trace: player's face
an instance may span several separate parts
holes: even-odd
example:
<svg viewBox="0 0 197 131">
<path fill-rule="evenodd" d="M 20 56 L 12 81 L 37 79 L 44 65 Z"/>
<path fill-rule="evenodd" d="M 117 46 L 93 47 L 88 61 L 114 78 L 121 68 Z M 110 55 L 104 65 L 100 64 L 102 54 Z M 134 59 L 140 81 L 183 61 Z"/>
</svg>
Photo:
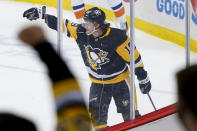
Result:
<svg viewBox="0 0 197 131">
<path fill-rule="evenodd" d="M 87 21 L 84 20 L 82 24 L 82 26 L 86 29 L 86 33 L 87 35 L 92 33 L 90 32 L 93 32 L 95 29 L 95 24 L 93 22 Z"/>
</svg>

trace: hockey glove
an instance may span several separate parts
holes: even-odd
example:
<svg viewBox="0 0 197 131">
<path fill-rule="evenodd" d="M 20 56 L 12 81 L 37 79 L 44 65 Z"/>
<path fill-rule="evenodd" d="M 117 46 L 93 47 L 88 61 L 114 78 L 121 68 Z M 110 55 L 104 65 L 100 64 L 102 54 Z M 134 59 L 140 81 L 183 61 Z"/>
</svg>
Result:
<svg viewBox="0 0 197 131">
<path fill-rule="evenodd" d="M 23 13 L 23 17 L 26 17 L 27 19 L 32 21 L 33 20 L 38 20 L 36 19 L 40 18 L 44 19 L 44 16 L 46 12 L 46 6 L 41 6 L 43 7 L 35 8 L 31 8 L 27 10 Z"/>
<path fill-rule="evenodd" d="M 149 93 L 151 89 L 151 83 L 149 77 L 147 73 L 142 67 L 139 67 L 135 69 L 135 74 L 136 74 L 139 81 L 139 87 L 142 93 L 145 94 Z"/>
</svg>

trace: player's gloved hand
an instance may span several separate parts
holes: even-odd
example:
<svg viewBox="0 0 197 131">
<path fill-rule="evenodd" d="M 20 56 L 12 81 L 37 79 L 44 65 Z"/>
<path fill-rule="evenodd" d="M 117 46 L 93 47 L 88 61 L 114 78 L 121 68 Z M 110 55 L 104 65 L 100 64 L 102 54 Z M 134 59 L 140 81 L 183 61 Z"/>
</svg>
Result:
<svg viewBox="0 0 197 131">
<path fill-rule="evenodd" d="M 40 18 L 44 19 L 44 16 L 46 12 L 46 6 L 42 6 L 42 7 L 35 8 L 31 8 L 27 10 L 23 13 L 23 17 L 26 17 L 27 19 L 32 21 L 33 20 L 38 20 L 36 19 Z"/>
<path fill-rule="evenodd" d="M 139 67 L 135 69 L 135 74 L 136 74 L 139 81 L 139 87 L 142 93 L 145 94 L 149 93 L 151 89 L 152 85 L 151 87 L 151 83 L 149 77 L 147 73 L 143 68 L 144 67 Z"/>
<path fill-rule="evenodd" d="M 147 76 L 144 80 L 140 80 L 139 83 L 139 87 L 142 93 L 145 94 L 149 93 L 151 89 L 151 83 L 149 77 Z"/>
</svg>

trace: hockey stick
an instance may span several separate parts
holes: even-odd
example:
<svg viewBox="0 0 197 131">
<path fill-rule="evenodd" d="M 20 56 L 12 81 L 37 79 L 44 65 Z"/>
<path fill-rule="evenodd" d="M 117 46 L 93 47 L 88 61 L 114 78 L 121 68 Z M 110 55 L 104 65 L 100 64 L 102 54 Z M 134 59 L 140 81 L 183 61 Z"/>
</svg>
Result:
<svg viewBox="0 0 197 131">
<path fill-rule="evenodd" d="M 148 96 L 154 109 L 155 109 L 155 112 L 157 110 L 155 106 L 149 93 L 147 93 Z"/>
</svg>

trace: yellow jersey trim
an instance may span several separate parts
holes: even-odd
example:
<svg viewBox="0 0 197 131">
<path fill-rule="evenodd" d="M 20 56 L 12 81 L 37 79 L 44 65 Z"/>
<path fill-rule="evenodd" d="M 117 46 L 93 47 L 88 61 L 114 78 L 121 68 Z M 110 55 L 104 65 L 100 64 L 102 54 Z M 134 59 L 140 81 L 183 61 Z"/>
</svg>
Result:
<svg viewBox="0 0 197 131">
<path fill-rule="evenodd" d="M 110 80 L 105 80 L 105 81 L 94 79 L 96 78 L 89 77 L 90 79 L 93 83 L 106 84 L 111 84 L 120 82 L 129 78 L 129 71 L 127 70 L 126 72 L 122 73 L 116 77 Z"/>
<path fill-rule="evenodd" d="M 103 36 L 99 37 L 100 39 L 105 37 L 108 36 L 111 30 L 110 26 L 107 30 L 107 31 Z"/>
<path fill-rule="evenodd" d="M 128 44 L 129 44 L 130 40 L 129 36 L 128 38 L 127 36 L 127 40 L 120 45 L 116 50 L 116 51 L 125 61 L 129 62 L 130 60 L 130 55 L 128 51 L 130 50 L 130 48 Z M 127 49 L 124 48 L 127 47 Z"/>
</svg>

